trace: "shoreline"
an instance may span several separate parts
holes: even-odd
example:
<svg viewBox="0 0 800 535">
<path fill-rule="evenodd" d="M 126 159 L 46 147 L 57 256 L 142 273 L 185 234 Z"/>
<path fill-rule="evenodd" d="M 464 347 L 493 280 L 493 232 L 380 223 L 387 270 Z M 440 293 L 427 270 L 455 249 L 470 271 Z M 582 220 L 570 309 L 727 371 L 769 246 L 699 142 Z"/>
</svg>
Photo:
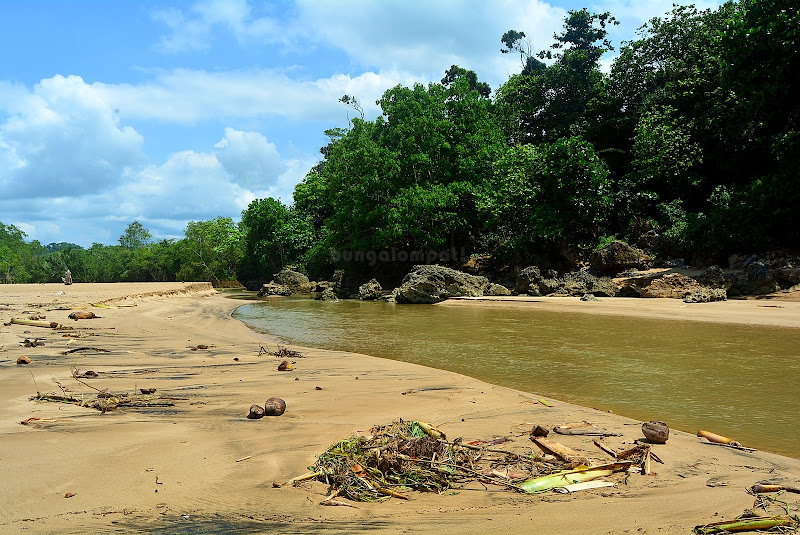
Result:
<svg viewBox="0 0 800 535">
<path fill-rule="evenodd" d="M 434 306 L 462 306 L 513 307 L 553 311 L 557 311 L 681 321 L 736 324 L 755 326 L 782 327 L 800 329 L 800 301 L 765 296 L 764 298 L 745 299 L 689 304 L 677 299 L 639 298 L 625 298 L 621 297 L 601 298 L 597 301 L 581 302 L 579 297 L 540 297 L 499 296 L 495 297 L 465 297 L 451 298 Z"/>
<path fill-rule="evenodd" d="M 0 527 L 37 532 L 77 532 L 113 530 L 161 529 L 207 525 L 250 531 L 294 532 L 321 529 L 341 534 L 366 527 L 379 532 L 442 530 L 481 533 L 489 529 L 518 530 L 532 522 L 552 533 L 614 533 L 633 528 L 645 533 L 684 533 L 696 524 L 732 518 L 753 504 L 742 488 L 769 477 L 800 482 L 800 460 L 763 452 L 747 454 L 725 448 L 705 446 L 689 433 L 674 431 L 666 445 L 653 447 L 665 463 L 655 476 L 631 476 L 627 485 L 573 496 L 525 495 L 478 486 L 443 495 L 412 493 L 412 500 L 358 504 L 359 508 L 318 506 L 328 487 L 316 482 L 305 487 L 272 489 L 271 484 L 300 474 L 329 443 L 374 425 L 401 418 L 431 421 L 449 434 L 469 440 L 509 436 L 508 448 L 522 452 L 536 449 L 524 433 L 533 423 L 551 427 L 571 421 L 587 420 L 623 435 L 606 441 L 614 448 L 641 436 L 638 422 L 621 416 L 552 400 L 552 409 L 537 403 L 538 396 L 494 385 L 451 372 L 364 355 L 291 346 L 304 354 L 292 372 L 276 372 L 278 359 L 257 355 L 261 344 L 274 344 L 274 338 L 256 333 L 230 315 L 243 303 L 198 287 L 183 293 L 136 298 L 136 308 L 94 309 L 103 318 L 92 321 L 91 344 L 112 351 L 75 357 L 59 355 L 70 347 L 64 339 L 46 332 L 46 346 L 27 350 L 15 344 L 26 328 L 0 326 L 0 464 L 13 477 L 0 484 Z M 167 410 L 119 410 L 108 414 L 70 405 L 30 402 L 33 373 L 39 390 L 57 389 L 54 379 L 69 389 L 88 391 L 69 379 L 69 365 L 96 368 L 102 375 L 89 384 L 127 390 L 146 384 L 183 399 Z M 0 310 L 3 322 L 31 302 L 50 303 L 64 285 L 36 286 L 14 298 L 0 285 Z M 122 284 L 112 288 L 66 287 L 67 299 L 82 305 L 116 292 L 117 302 L 131 302 L 123 296 L 136 292 Z M 247 407 L 274 394 L 286 399 L 288 407 L 284 417 L 246 420 Z M 555 436 L 557 441 L 600 460 L 604 454 L 578 436 Z M 20 426 L 19 421 L 32 416 L 42 418 L 41 427 Z M 23 351 L 32 358 L 28 368 L 12 363 Z M 49 311 L 48 318 L 65 323 L 68 311 Z M 208 344 L 208 351 L 190 351 L 193 344 Z M 709 485 L 708 481 L 725 479 L 726 485 Z M 157 284 L 156 292 L 177 290 Z"/>
</svg>

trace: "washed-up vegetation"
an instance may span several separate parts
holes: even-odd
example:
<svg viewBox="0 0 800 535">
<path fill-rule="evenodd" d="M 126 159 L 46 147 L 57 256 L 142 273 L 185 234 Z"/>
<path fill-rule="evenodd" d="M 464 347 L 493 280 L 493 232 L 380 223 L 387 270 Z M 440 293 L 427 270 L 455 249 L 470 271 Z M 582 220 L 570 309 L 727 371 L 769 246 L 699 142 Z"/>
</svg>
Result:
<svg viewBox="0 0 800 535">
<path fill-rule="evenodd" d="M 433 492 L 439 493 L 473 482 L 496 485 L 516 492 L 537 493 L 576 483 L 589 481 L 626 471 L 634 464 L 633 460 L 606 463 L 595 466 L 577 465 L 573 462 L 549 458 L 531 451 L 523 454 L 490 447 L 465 444 L 460 439 L 450 442 L 440 430 L 424 422 L 400 420 L 386 425 L 373 427 L 367 436 L 355 435 L 338 441 L 330 446 L 320 455 L 308 474 L 295 478 L 292 483 L 310 479 L 315 479 L 329 484 L 334 495 L 357 501 L 377 501 L 393 497 L 408 499 L 408 491 Z"/>
</svg>

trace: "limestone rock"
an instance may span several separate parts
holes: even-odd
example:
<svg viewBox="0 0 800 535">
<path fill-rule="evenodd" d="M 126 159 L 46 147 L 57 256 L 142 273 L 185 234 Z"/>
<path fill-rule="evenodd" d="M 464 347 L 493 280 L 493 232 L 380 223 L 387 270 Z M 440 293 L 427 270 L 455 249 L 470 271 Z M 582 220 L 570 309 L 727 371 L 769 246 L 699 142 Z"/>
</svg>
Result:
<svg viewBox="0 0 800 535">
<path fill-rule="evenodd" d="M 582 296 L 589 293 L 606 297 L 612 297 L 616 295 L 617 291 L 616 285 L 610 277 L 598 277 L 591 273 L 584 270 L 585 271 L 569 272 L 565 273 L 555 278 L 545 278 L 541 279 L 538 285 L 539 294 L 544 295 L 552 294 L 574 296 Z"/>
<path fill-rule="evenodd" d="M 484 291 L 484 296 L 506 296 L 511 295 L 511 291 L 503 285 L 492 283 L 491 282 Z"/>
<path fill-rule="evenodd" d="M 312 289 L 311 284 L 307 276 L 301 273 L 286 269 L 284 269 L 273 275 L 274 279 L 272 282 L 276 284 L 288 287 L 292 293 L 310 293 Z"/>
<path fill-rule="evenodd" d="M 378 299 L 382 296 L 383 290 L 380 283 L 374 278 L 359 287 L 358 292 L 358 298 L 361 300 L 373 300 Z"/>
<path fill-rule="evenodd" d="M 696 280 L 701 284 L 710 288 L 727 290 L 733 286 L 736 283 L 737 279 L 734 275 L 726 274 L 719 266 L 713 265 L 704 271 Z"/>
<path fill-rule="evenodd" d="M 641 291 L 636 285 L 632 284 L 625 284 L 621 287 L 620 287 L 617 293 L 617 297 L 640 298 L 641 296 Z"/>
<path fill-rule="evenodd" d="M 677 273 L 673 273 L 654 280 L 646 287 L 641 290 L 641 297 L 652 298 L 673 298 L 682 299 L 687 295 L 698 290 L 702 285 L 693 279 Z"/>
<path fill-rule="evenodd" d="M 262 297 L 274 295 L 281 296 L 288 296 L 292 294 L 292 290 L 287 286 L 282 285 L 272 282 L 264 284 L 258 292 L 258 296 Z"/>
<path fill-rule="evenodd" d="M 542 279 L 543 278 L 539 269 L 537 266 L 530 266 L 523 269 L 518 275 L 515 289 L 519 293 L 524 293 L 530 295 L 540 295 L 539 284 Z"/>
<path fill-rule="evenodd" d="M 723 288 L 701 287 L 683 297 L 685 303 L 703 303 L 717 301 L 723 301 L 727 300 L 727 291 Z"/>
<path fill-rule="evenodd" d="M 780 287 L 773 272 L 764 262 L 759 261 L 755 261 L 748 264 L 744 276 L 737 281 L 735 287 L 741 294 L 748 295 L 761 295 L 774 292 L 780 289 Z"/>
<path fill-rule="evenodd" d="M 338 298 L 335 292 L 332 288 L 327 288 L 320 294 L 315 298 L 318 300 L 323 300 L 338 301 Z"/>
<path fill-rule="evenodd" d="M 627 269 L 634 267 L 641 269 L 647 269 L 652 263 L 653 259 L 642 251 L 627 244 L 621 241 L 614 241 L 596 251 L 590 256 L 590 263 L 593 269 L 600 271 L 617 271 Z"/>
<path fill-rule="evenodd" d="M 479 297 L 483 295 L 485 290 L 489 285 L 489 281 L 485 277 L 470 275 L 447 267 L 436 265 L 416 265 L 412 270 L 403 280 L 396 297 L 397 303 L 435 303 L 440 302 L 450 297 L 468 296 Z"/>
</svg>

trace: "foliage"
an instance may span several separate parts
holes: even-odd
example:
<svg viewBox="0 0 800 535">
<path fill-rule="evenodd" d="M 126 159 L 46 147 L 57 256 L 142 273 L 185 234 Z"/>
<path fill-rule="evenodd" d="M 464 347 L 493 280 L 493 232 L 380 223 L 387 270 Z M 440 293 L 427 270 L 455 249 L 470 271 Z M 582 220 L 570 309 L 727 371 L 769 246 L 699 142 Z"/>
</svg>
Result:
<svg viewBox="0 0 800 535">
<path fill-rule="evenodd" d="M 152 239 L 151 233 L 138 221 L 134 221 L 126 227 L 124 233 L 119 237 L 119 242 L 121 246 L 131 249 L 136 249 L 144 247 L 150 243 Z"/>
</svg>

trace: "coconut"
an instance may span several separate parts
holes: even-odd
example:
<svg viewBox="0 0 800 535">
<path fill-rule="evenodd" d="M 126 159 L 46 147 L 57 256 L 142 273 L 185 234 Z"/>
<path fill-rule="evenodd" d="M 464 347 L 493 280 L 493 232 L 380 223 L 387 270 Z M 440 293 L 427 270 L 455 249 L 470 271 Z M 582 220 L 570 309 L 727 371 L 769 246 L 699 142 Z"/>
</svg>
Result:
<svg viewBox="0 0 800 535">
<path fill-rule="evenodd" d="M 663 444 L 668 440 L 669 434 L 669 427 L 663 422 L 655 421 L 651 421 L 642 424 L 642 432 L 649 442 Z"/>
<path fill-rule="evenodd" d="M 275 397 L 271 397 L 266 401 L 265 406 L 265 415 L 270 416 L 279 416 L 284 413 L 286 408 L 286 404 L 284 400 L 280 398 Z"/>
<path fill-rule="evenodd" d="M 262 418 L 265 414 L 265 409 L 259 405 L 255 404 L 250 406 L 249 413 L 246 418 L 253 419 L 258 419 Z"/>
</svg>

